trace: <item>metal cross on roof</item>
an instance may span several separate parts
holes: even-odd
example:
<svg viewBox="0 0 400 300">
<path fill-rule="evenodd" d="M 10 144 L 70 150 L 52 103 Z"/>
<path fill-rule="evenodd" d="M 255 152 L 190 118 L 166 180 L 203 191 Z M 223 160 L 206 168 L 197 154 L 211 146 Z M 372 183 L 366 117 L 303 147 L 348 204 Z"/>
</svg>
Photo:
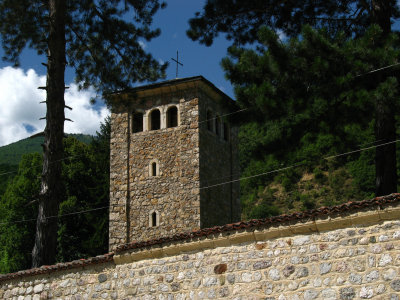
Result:
<svg viewBox="0 0 400 300">
<path fill-rule="evenodd" d="M 178 78 L 178 65 L 181 65 L 183 68 L 183 64 L 179 61 L 178 50 L 177 53 L 176 59 L 172 58 L 170 59 L 175 62 L 176 62 L 176 78 Z"/>
</svg>

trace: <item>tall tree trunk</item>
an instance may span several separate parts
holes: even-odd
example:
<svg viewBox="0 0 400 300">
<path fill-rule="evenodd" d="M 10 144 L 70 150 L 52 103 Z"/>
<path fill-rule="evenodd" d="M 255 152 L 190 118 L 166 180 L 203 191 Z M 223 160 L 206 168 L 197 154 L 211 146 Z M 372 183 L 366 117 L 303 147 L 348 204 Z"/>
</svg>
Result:
<svg viewBox="0 0 400 300">
<path fill-rule="evenodd" d="M 376 196 L 386 195 L 392 193 L 397 192 L 397 181 L 396 158 L 396 146 L 395 142 L 390 144 L 376 148 L 375 159 L 376 181 Z M 385 143 L 393 141 L 396 139 L 395 111 L 390 104 L 392 99 L 383 99 L 381 98 L 376 101 L 376 113 L 375 136 L 378 143 Z M 383 31 L 383 36 L 385 39 L 391 31 L 391 25 L 390 18 L 392 14 L 391 9 L 392 6 L 388 0 L 372 0 L 372 14 L 373 22 L 379 25 Z M 378 75 L 379 82 L 383 81 L 382 75 Z"/>
<path fill-rule="evenodd" d="M 386 195 L 397 191 L 396 148 L 395 142 L 387 145 L 378 147 L 376 149 L 375 158 L 376 180 L 376 196 Z M 394 109 L 390 107 L 390 99 L 383 99 L 379 97 L 376 101 L 376 115 L 375 134 L 376 138 L 379 142 L 377 143 L 385 143 L 395 141 L 396 135 Z"/>
<path fill-rule="evenodd" d="M 32 267 L 38 267 L 42 265 L 55 263 L 57 235 L 57 218 L 60 200 L 62 199 L 64 192 L 61 179 L 61 169 L 63 153 L 64 113 L 64 95 L 65 87 L 64 83 L 65 63 L 65 17 L 66 9 L 65 0 L 49 0 L 49 18 L 48 55 L 46 89 L 47 93 L 46 104 L 47 109 L 46 116 L 45 139 L 43 147 L 44 151 L 43 158 L 43 166 L 41 188 L 39 200 L 39 210 L 36 228 L 35 244 L 32 253 Z"/>
</svg>

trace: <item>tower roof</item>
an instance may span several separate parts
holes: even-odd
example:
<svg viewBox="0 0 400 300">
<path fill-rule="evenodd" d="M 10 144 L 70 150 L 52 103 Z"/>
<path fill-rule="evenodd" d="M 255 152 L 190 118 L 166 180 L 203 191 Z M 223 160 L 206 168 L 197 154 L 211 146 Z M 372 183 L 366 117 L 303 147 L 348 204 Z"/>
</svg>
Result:
<svg viewBox="0 0 400 300">
<path fill-rule="evenodd" d="M 171 93 L 192 88 L 199 88 L 207 93 L 212 95 L 217 98 L 227 99 L 230 102 L 235 102 L 234 100 L 219 89 L 212 83 L 208 80 L 202 76 L 195 76 L 193 77 L 179 78 L 150 84 L 136 87 L 114 92 L 107 95 L 108 96 L 115 99 L 115 95 L 125 95 L 123 94 L 131 95 L 133 94 L 135 98 L 139 99 L 144 97 L 153 96 L 160 94 Z"/>
</svg>

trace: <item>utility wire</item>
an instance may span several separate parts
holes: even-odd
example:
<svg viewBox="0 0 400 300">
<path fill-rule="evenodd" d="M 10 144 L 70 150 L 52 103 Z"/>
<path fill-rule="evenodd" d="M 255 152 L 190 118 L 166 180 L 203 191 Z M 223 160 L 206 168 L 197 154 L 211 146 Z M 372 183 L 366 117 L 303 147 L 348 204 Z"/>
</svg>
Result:
<svg viewBox="0 0 400 300">
<path fill-rule="evenodd" d="M 52 164 L 57 162 L 62 161 L 73 158 L 84 156 L 86 154 L 80 154 L 82 155 L 78 155 L 68 156 L 61 159 L 50 162 L 49 164 Z M 231 115 L 245 111 L 249 110 L 249 108 L 244 108 L 246 109 L 241 109 L 237 111 L 221 115 L 220 117 L 223 117 Z M 13 171 L 10 171 L 2 173 L 0 173 L 0 176 L 16 173 L 19 171 L 17 170 Z M 215 120 L 219 117 L 216 117 L 208 119 L 201 121 L 199 121 L 198 124 L 214 120 Z M 161 135 L 166 133 L 159 131 L 161 132 L 156 132 L 152 133 L 152 136 L 159 134 Z M 145 132 L 151 132 L 151 130 L 147 131 L 142 131 Z M 26 169 L 29 170 L 30 168 Z"/>
<path fill-rule="evenodd" d="M 367 75 L 373 73 L 383 70 L 399 65 L 400 65 L 400 61 L 399 63 L 394 63 L 396 64 L 389 65 L 376 69 L 370 71 L 362 74 L 356 75 L 355 78 Z"/>
<path fill-rule="evenodd" d="M 400 65 L 400 62 L 390 65 L 386 66 L 376 69 L 370 71 L 362 74 L 357 75 L 354 77 L 359 77 L 363 76 L 386 69 L 399 65 Z M 220 117 L 223 117 L 241 112 L 248 110 L 249 110 L 249 108 L 245 108 L 234 112 L 221 115 Z M 17 171 L 8 171 L 10 172 L 0 173 L 0 176 L 15 173 L 19 172 Z M 216 117 L 214 118 L 208 119 L 201 121 L 198 122 L 199 124 L 205 122 L 209 121 L 210 120 L 214 120 L 218 118 Z M 59 161 L 66 160 L 64 159 L 69 159 L 69 157 L 68 157 L 52 162 L 53 163 Z M 164 134 L 164 132 L 160 132 L 159 134 Z M 72 157 L 78 157 L 79 155 L 75 156 Z"/>
<path fill-rule="evenodd" d="M 333 158 L 351 154 L 359 152 L 364 150 L 368 150 L 374 148 L 387 145 L 388 144 L 396 143 L 396 142 L 400 141 L 400 140 L 396 140 L 390 142 L 376 145 L 369 147 L 367 147 L 340 154 L 329 156 L 323 157 L 320 159 L 333 159 Z M 239 173 L 235 173 L 233 174 L 221 177 L 215 177 L 207 180 L 207 183 L 211 183 L 225 178 L 230 178 L 233 176 L 241 174 Z M 367 143 L 358 146 L 373 144 L 384 140 L 385 139 L 381 139 L 379 140 Z M 275 169 L 271 171 L 267 172 L 268 173 L 263 175 L 271 174 L 268 172 L 274 173 Z M 318 159 L 313 160 L 317 162 Z M 303 163 L 301 164 L 305 164 L 307 163 Z"/>
<path fill-rule="evenodd" d="M 234 112 L 223 114 L 219 116 L 220 117 L 224 117 L 232 115 L 238 113 L 249 110 L 249 108 L 243 108 L 245 109 L 241 109 Z M 207 122 L 209 121 L 218 119 L 218 117 L 217 115 L 216 117 L 208 119 L 201 121 L 197 122 L 200 124 L 201 123 Z"/>
<path fill-rule="evenodd" d="M 109 206 L 103 206 L 105 207 L 100 207 L 92 209 L 88 209 L 86 210 L 73 212 L 55 216 L 51 216 L 45 217 L 46 221 L 48 219 L 59 218 L 67 216 L 76 215 L 100 210 L 105 209 L 111 207 Z M 12 224 L 17 223 L 21 223 L 35 221 L 38 219 L 36 217 L 35 219 L 19 220 L 20 221 L 6 222 L 0 223 L 0 225 Z"/>
<path fill-rule="evenodd" d="M 284 167 L 276 169 L 269 171 L 249 176 L 240 178 L 217 184 L 199 188 L 200 190 L 207 189 L 231 183 L 267 175 L 270 174 L 279 172 L 304 165 L 307 163 L 303 162 Z M 383 146 L 399 142 L 400 140 L 394 140 L 389 142 L 356 150 L 351 151 L 330 156 L 323 157 L 320 159 L 325 159 L 327 160 L 343 156 L 352 154 L 358 152 L 364 151 Z M 68 213 L 58 216 L 52 216 L 46 217 L 46 219 L 62 217 L 81 214 L 113 207 L 121 207 L 121 205 L 111 205 L 107 206 L 80 211 Z M 30 219 L 26 220 L 22 220 L 6 223 L 0 223 L 0 225 L 28 222 L 33 221 L 37 219 Z"/>
<path fill-rule="evenodd" d="M 306 164 L 306 162 L 301 162 L 303 163 L 298 163 L 293 165 L 277 169 L 266 172 L 253 175 L 245 177 L 243 177 L 233 180 L 203 187 L 199 188 L 201 189 L 207 189 L 231 183 L 249 179 L 275 173 L 289 169 L 301 166 Z M 320 158 L 322 159 L 329 160 L 338 157 L 344 156 L 363 151 L 368 150 L 375 148 L 380 147 L 399 142 L 400 140 L 396 140 L 388 142 L 360 149 L 347 152 L 335 155 Z"/>
<path fill-rule="evenodd" d="M 61 159 L 56 160 L 49 163 L 50 164 L 57 163 L 55 162 L 63 161 L 65 160 L 74 158 L 79 157 L 86 155 L 87 154 L 81 154 L 79 155 L 74 155 L 65 157 Z M 0 173 L 0 176 L 9 174 L 16 173 L 19 171 L 17 170 L 13 171 L 11 171 L 3 173 Z M 29 170 L 33 168 L 34 167 L 29 167 L 31 168 L 26 168 L 23 170 Z"/>
</svg>

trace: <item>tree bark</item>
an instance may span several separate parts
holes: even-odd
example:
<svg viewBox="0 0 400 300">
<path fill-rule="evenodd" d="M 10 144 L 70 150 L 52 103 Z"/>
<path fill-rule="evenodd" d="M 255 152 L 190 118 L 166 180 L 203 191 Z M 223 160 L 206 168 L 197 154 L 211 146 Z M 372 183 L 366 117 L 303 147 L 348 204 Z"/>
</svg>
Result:
<svg viewBox="0 0 400 300">
<path fill-rule="evenodd" d="M 385 143 L 392 142 L 392 143 L 384 146 L 380 146 L 376 148 L 375 157 L 376 181 L 376 190 L 375 192 L 376 196 L 388 195 L 397 191 L 396 153 L 396 143 L 393 142 L 396 138 L 396 136 L 394 109 L 390 107 L 389 101 L 386 99 L 378 99 L 376 102 L 376 115 L 375 134 L 376 138 L 379 142 L 377 143 Z"/>
<path fill-rule="evenodd" d="M 65 19 L 66 9 L 65 0 L 49 0 L 49 22 L 48 53 L 47 72 L 46 89 L 47 93 L 46 104 L 47 109 L 46 116 L 45 139 L 43 146 L 44 153 L 43 158 L 42 180 L 39 201 L 39 211 L 37 220 L 35 242 L 32 254 L 32 268 L 55 263 L 57 236 L 57 217 L 59 208 L 59 204 L 63 197 L 64 191 L 61 179 L 61 169 L 63 153 L 64 118 L 64 108 L 65 104 L 64 99 L 65 84 L 64 80 L 65 66 Z"/>
<path fill-rule="evenodd" d="M 384 146 L 380 146 L 376 148 L 375 159 L 376 181 L 376 188 L 375 192 L 376 196 L 386 195 L 392 193 L 397 192 L 397 181 L 396 158 L 396 143 L 392 143 Z M 376 103 L 376 112 L 375 135 L 378 144 L 393 142 L 396 138 L 395 110 L 391 106 L 391 99 L 382 99 L 380 96 Z M 392 14 L 390 1 L 384 0 L 374 0 L 371 2 L 372 8 L 372 14 L 373 22 L 379 25 L 383 31 L 383 38 L 385 38 L 391 33 L 391 23 L 390 18 Z M 381 74 L 378 77 L 378 82 L 382 82 L 384 79 Z"/>
</svg>

